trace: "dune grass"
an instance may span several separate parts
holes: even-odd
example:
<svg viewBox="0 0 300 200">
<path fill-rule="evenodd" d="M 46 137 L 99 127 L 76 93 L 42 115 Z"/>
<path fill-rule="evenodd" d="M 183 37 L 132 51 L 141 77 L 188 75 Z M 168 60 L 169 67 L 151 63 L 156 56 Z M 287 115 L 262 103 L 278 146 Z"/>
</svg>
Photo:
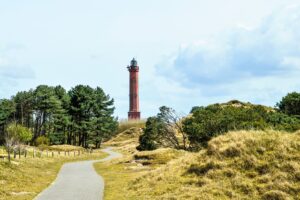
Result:
<svg viewBox="0 0 300 200">
<path fill-rule="evenodd" d="M 169 161 L 173 159 L 183 155 L 185 153 L 182 151 L 178 151 L 171 149 L 159 149 L 154 151 L 138 152 L 132 155 L 126 154 L 124 158 L 119 159 L 104 163 L 95 163 L 94 166 L 97 172 L 104 178 L 105 182 L 105 191 L 104 196 L 106 200 L 125 199 L 136 200 L 145 199 L 139 194 L 137 194 L 128 189 L 128 185 L 133 181 L 142 176 L 147 174 L 148 172 L 157 168 L 165 164 Z"/>
<path fill-rule="evenodd" d="M 207 148 L 195 153 L 185 152 L 168 149 L 161 149 L 150 152 L 136 152 L 132 155 L 128 154 L 124 158 L 108 163 L 97 163 L 95 166 L 98 172 L 102 174 L 106 182 L 105 199 L 112 199 L 183 199 L 228 200 L 226 199 L 247 200 L 257 199 L 268 200 L 285 200 L 300 199 L 300 132 L 292 133 L 279 132 L 271 131 L 243 131 L 231 132 L 213 139 L 208 144 Z"/>
<path fill-rule="evenodd" d="M 172 161 L 166 165 L 148 173 L 140 177 L 129 183 L 127 189 L 136 195 L 141 196 L 146 194 L 153 199 L 238 199 L 256 199 L 271 200 L 300 199 L 300 134 L 296 133 L 292 134 L 272 131 L 240 131 L 236 132 L 232 132 L 209 141 L 208 148 L 196 154 L 191 154 Z"/>
<path fill-rule="evenodd" d="M 121 133 L 129 129 L 134 127 L 137 128 L 144 128 L 145 126 L 146 121 L 144 120 L 129 120 L 131 121 L 125 120 L 123 120 L 119 122 L 117 133 Z"/>
<path fill-rule="evenodd" d="M 64 163 L 69 162 L 83 160 L 100 159 L 106 156 L 106 153 L 99 151 L 95 151 L 91 154 L 82 154 L 79 156 L 71 154 L 65 157 L 63 153 L 59 156 L 57 155 L 53 158 L 48 157 L 36 158 L 31 157 L 18 159 L 13 159 L 11 163 L 0 161 L 0 200 L 26 200 L 32 199 L 39 193 L 53 182 L 56 177 L 59 170 Z"/>
<path fill-rule="evenodd" d="M 68 151 L 66 152 L 71 151 L 82 151 L 86 150 L 84 148 L 80 146 L 66 145 L 59 145 L 43 146 L 44 145 L 38 147 L 38 148 L 43 150 L 58 151 Z"/>
<path fill-rule="evenodd" d="M 97 172 L 103 177 L 105 181 L 105 185 L 104 198 L 106 200 L 140 200 L 140 198 L 133 193 L 128 193 L 127 188 L 129 182 L 140 176 L 143 172 L 141 171 L 132 170 L 130 167 L 130 164 L 120 163 L 95 163 L 94 166 Z"/>
</svg>

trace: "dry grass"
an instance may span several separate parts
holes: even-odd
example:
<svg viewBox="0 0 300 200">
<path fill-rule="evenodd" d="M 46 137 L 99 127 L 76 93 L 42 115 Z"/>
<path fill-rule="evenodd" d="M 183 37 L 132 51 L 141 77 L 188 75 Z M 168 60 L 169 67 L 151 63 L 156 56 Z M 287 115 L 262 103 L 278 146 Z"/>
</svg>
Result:
<svg viewBox="0 0 300 200">
<path fill-rule="evenodd" d="M 134 160 L 136 163 L 140 163 L 145 166 L 150 165 L 153 167 L 153 166 L 165 164 L 172 160 L 177 158 L 185 154 L 186 152 L 173 149 L 169 148 L 161 148 L 163 149 L 159 149 L 152 151 L 148 151 L 136 152 L 133 156 Z"/>
<path fill-rule="evenodd" d="M 124 154 L 124 157 L 119 159 L 104 163 L 97 163 L 94 165 L 97 172 L 103 176 L 105 180 L 105 199 L 108 200 L 124 199 L 137 200 L 144 199 L 139 195 L 137 195 L 133 192 L 128 192 L 128 184 L 129 184 L 136 179 L 165 164 L 171 160 L 179 157 L 184 155 L 186 153 L 183 151 L 179 151 L 172 149 L 160 149 L 153 151 L 149 151 L 139 152 L 135 149 L 138 144 L 138 138 L 141 133 L 140 128 L 129 128 L 131 129 L 122 132 L 118 136 L 111 140 L 105 143 L 104 145 L 109 146 L 114 146 L 114 149 Z"/>
<path fill-rule="evenodd" d="M 78 150 L 82 151 L 86 150 L 83 147 L 70 145 L 52 145 L 50 146 L 44 146 L 40 149 L 54 151 L 78 151 Z"/>
<path fill-rule="evenodd" d="M 151 171 L 165 164 L 169 161 L 184 154 L 184 151 L 178 151 L 171 149 L 159 149 L 159 150 L 143 152 L 138 152 L 133 155 L 125 154 L 124 158 L 105 163 L 97 163 L 94 165 L 97 172 L 103 176 L 105 180 L 105 200 L 120 200 L 124 199 L 137 200 L 143 199 L 141 195 L 132 191 L 133 190 L 128 190 L 128 187 L 132 182 L 140 177 L 145 175 Z"/>
<path fill-rule="evenodd" d="M 144 128 L 145 126 L 146 121 L 144 120 L 132 120 L 128 121 L 126 120 L 122 120 L 124 121 L 120 121 L 118 127 L 117 133 L 121 133 L 129 129 L 134 127 L 137 128 Z"/>
<path fill-rule="evenodd" d="M 57 153 L 54 158 L 47 158 L 44 153 L 43 158 L 32 158 L 32 157 L 17 159 L 13 160 L 10 164 L 6 162 L 0 161 L 0 200 L 16 200 L 20 199 L 25 200 L 33 199 L 36 195 L 44 189 L 55 179 L 58 172 L 62 165 L 67 162 L 82 160 L 99 159 L 105 157 L 106 155 L 104 152 L 97 151 L 92 154 L 82 154 L 79 156 L 74 156 L 71 152 L 70 156 L 65 156 L 62 154 L 58 157 Z"/>
<path fill-rule="evenodd" d="M 240 131 L 238 132 L 232 132 L 216 138 L 209 142 L 207 149 L 195 154 L 190 154 L 172 161 L 167 164 L 136 179 L 128 184 L 127 190 L 136 195 L 146 197 L 143 199 L 246 199 L 264 199 L 269 200 L 300 199 L 300 133 L 293 134 L 270 131 L 265 132 L 259 131 Z"/>
<path fill-rule="evenodd" d="M 242 200 L 258 199 L 267 200 L 285 200 L 300 199 L 300 132 L 296 133 L 290 133 L 271 131 L 239 131 L 230 133 L 218 137 L 210 141 L 207 148 L 197 153 L 183 152 L 170 149 L 161 149 L 150 152 L 135 152 L 126 156 L 122 159 L 116 160 L 109 163 L 100 163 L 96 164 L 97 170 L 104 176 L 106 183 L 105 198 L 109 200 L 114 199 L 184 199 L 227 200 L 231 199 Z M 119 149 L 126 148 L 118 146 Z"/>
<path fill-rule="evenodd" d="M 141 128 L 133 127 L 131 128 L 126 130 L 121 133 L 120 133 L 114 138 L 103 144 L 105 146 L 112 146 L 116 148 L 119 151 L 125 154 L 132 154 L 136 152 L 136 147 L 138 144 L 139 136 L 141 135 L 142 131 L 142 129 Z"/>
</svg>

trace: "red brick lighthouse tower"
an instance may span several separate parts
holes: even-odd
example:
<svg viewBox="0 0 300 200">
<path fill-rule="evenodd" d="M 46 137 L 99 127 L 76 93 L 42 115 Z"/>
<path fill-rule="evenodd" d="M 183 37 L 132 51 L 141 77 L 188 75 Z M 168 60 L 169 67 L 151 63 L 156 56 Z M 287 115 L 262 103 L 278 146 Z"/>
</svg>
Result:
<svg viewBox="0 0 300 200">
<path fill-rule="evenodd" d="M 137 61 L 133 58 L 130 64 L 127 68 L 129 72 L 130 76 L 130 89 L 129 100 L 130 100 L 128 116 L 128 120 L 138 120 L 140 119 L 139 102 L 139 90 L 138 79 L 139 67 Z"/>
</svg>

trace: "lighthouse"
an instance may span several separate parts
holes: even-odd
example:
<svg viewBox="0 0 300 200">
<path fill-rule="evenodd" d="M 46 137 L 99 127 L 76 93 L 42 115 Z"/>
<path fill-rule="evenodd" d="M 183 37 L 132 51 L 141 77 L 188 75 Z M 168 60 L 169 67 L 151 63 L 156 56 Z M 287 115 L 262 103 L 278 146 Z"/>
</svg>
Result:
<svg viewBox="0 0 300 200">
<path fill-rule="evenodd" d="M 130 64 L 127 68 L 129 72 L 129 105 L 128 120 L 138 120 L 140 119 L 139 100 L 139 85 L 138 81 L 139 67 L 137 61 L 133 58 Z"/>
</svg>

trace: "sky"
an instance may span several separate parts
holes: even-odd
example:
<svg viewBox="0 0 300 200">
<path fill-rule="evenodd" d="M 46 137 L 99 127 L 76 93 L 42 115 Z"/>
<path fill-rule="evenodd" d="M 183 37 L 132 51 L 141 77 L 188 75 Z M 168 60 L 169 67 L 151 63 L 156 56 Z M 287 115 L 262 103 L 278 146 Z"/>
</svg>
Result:
<svg viewBox="0 0 300 200">
<path fill-rule="evenodd" d="M 115 100 L 115 115 L 122 119 L 127 117 L 129 101 L 129 76 L 126 67 L 134 56 L 140 65 L 140 107 L 143 118 L 157 114 L 159 106 L 165 105 L 174 108 L 178 113 L 187 114 L 192 107 L 237 99 L 258 104 L 274 106 L 287 92 L 300 91 L 300 0 L 205 0 L 153 0 L 149 1 L 139 0 L 42 0 L 0 0 L 0 98 L 9 98 L 18 91 L 28 90 L 42 84 L 53 85 L 61 85 L 68 90 L 79 84 L 89 85 L 93 87 L 99 86 Z"/>
</svg>

